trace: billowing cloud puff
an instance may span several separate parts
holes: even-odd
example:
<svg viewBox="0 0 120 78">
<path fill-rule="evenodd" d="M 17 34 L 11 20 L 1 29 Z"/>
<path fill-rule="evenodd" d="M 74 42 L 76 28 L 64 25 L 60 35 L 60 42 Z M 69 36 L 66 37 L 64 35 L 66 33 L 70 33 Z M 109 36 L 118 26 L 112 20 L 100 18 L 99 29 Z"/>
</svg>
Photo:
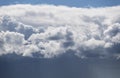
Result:
<svg viewBox="0 0 120 78">
<path fill-rule="evenodd" d="M 0 9 L 0 55 L 12 53 L 15 53 L 24 56 L 36 57 L 40 57 L 49 58 L 56 57 L 65 53 L 74 52 L 72 53 L 82 58 L 87 57 L 115 57 L 119 58 L 120 52 L 119 54 L 120 49 L 117 47 L 120 47 L 120 16 L 120 6 L 107 7 L 99 8 L 80 8 L 63 6 L 45 5 L 40 5 L 16 4 L 18 5 L 1 6 Z"/>
<path fill-rule="evenodd" d="M 12 32 L 6 31 L 7 32 L 1 31 L 0 34 L 0 44 L 1 42 L 0 47 L 1 45 L 0 50 L 0 55 L 2 54 L 13 53 L 14 52 L 19 53 L 21 49 L 21 48 L 23 45 L 25 41 L 24 39 L 24 35 L 16 32 Z"/>
</svg>

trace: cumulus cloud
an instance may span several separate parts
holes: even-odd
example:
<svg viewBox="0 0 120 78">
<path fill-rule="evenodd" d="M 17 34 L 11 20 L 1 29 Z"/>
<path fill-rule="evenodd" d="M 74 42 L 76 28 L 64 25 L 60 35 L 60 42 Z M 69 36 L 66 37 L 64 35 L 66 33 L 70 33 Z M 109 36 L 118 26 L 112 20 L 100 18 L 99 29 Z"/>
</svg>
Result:
<svg viewBox="0 0 120 78">
<path fill-rule="evenodd" d="M 45 5 L 36 5 L 20 4 L 16 4 L 18 5 L 1 6 L 0 9 L 0 55 L 12 53 L 15 53 L 24 56 L 36 57 L 40 57 L 49 58 L 56 57 L 65 53 L 74 52 L 72 53 L 82 58 L 85 57 L 116 57 L 118 58 L 120 54 L 119 53 L 120 49 L 118 47 L 116 51 L 116 46 L 117 48 L 120 44 L 120 21 L 119 23 L 120 17 L 119 18 L 120 12 L 120 6 L 107 7 L 99 8 L 80 8 L 63 6 Z"/>
<path fill-rule="evenodd" d="M 6 31 L 7 32 L 1 31 L 0 34 L 0 43 L 1 41 L 0 47 L 1 45 L 0 52 L 1 50 L 0 55 L 5 54 L 11 53 L 15 52 L 15 53 L 19 54 L 20 51 L 23 44 L 24 44 L 25 40 L 24 39 L 24 35 L 16 32 L 12 32 Z"/>
</svg>

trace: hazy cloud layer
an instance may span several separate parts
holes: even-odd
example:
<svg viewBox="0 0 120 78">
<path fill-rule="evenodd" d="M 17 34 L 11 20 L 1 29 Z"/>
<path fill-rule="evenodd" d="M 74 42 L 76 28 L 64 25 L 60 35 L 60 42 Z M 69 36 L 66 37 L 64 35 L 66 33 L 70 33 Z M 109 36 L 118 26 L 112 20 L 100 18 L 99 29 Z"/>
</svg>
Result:
<svg viewBox="0 0 120 78">
<path fill-rule="evenodd" d="M 120 48 L 119 50 L 120 44 L 120 6 L 109 7 L 97 8 L 79 8 L 63 6 L 45 5 L 27 5 L 23 4 L 25 5 L 17 5 L 1 6 L 0 9 L 0 55 L 11 53 L 15 53 L 23 56 L 38 57 L 51 58 L 63 54 L 67 52 L 72 52 L 76 55 L 82 58 L 93 57 L 101 57 L 99 58 L 108 57 L 112 57 L 119 58 L 120 56 Z"/>
</svg>

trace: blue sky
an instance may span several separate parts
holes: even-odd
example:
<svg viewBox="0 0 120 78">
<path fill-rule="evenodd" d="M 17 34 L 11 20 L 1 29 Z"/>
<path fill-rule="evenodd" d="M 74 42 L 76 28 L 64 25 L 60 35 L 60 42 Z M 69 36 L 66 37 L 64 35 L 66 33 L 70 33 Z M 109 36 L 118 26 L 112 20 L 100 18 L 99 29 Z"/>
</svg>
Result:
<svg viewBox="0 0 120 78">
<path fill-rule="evenodd" d="M 0 0 L 0 4 L 1 6 L 4 5 L 17 4 L 15 3 L 22 4 L 50 4 L 59 5 L 63 5 L 75 7 L 90 7 L 88 6 L 97 7 L 112 6 L 120 5 L 120 0 Z"/>
</svg>

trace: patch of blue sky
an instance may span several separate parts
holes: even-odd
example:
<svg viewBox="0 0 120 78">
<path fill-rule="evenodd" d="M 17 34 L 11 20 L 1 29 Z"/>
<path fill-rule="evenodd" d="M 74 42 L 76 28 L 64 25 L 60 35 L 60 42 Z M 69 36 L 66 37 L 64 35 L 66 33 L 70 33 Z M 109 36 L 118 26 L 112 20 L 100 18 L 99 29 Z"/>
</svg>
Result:
<svg viewBox="0 0 120 78">
<path fill-rule="evenodd" d="M 0 0 L 0 6 L 6 5 L 17 4 L 45 4 L 58 5 L 62 5 L 74 7 L 87 7 L 91 6 L 92 7 L 100 7 L 111 6 L 115 6 L 120 5 L 120 0 Z"/>
</svg>

